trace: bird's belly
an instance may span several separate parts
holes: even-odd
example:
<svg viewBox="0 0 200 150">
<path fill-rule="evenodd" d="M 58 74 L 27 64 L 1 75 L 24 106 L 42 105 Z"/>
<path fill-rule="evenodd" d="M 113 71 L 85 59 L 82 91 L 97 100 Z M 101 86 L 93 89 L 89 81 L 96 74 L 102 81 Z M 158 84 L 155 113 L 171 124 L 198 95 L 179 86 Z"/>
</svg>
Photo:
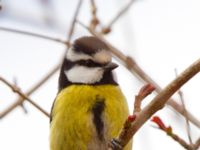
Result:
<svg viewBox="0 0 200 150">
<path fill-rule="evenodd" d="M 53 119 L 51 123 L 51 134 L 50 136 L 51 150 L 105 150 L 107 142 L 112 138 L 117 136 L 124 122 L 128 115 L 128 110 L 126 102 L 124 97 L 120 90 L 117 86 L 108 85 L 102 86 L 96 86 L 96 88 L 89 86 L 83 85 L 81 86 L 72 86 L 65 89 L 59 94 L 54 105 L 53 112 Z M 102 105 L 99 105 L 99 101 L 103 101 L 103 105 L 104 105 L 102 109 L 98 109 Z M 94 107 L 98 110 L 94 112 Z"/>
</svg>

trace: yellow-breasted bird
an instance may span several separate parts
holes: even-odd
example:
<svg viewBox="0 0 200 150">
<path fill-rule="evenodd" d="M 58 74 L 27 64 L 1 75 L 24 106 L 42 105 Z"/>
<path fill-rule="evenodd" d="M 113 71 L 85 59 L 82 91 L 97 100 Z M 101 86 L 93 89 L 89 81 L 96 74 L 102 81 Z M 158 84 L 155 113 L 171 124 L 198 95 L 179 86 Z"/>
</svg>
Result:
<svg viewBox="0 0 200 150">
<path fill-rule="evenodd" d="M 53 105 L 51 113 L 50 138 L 50 150 L 106 150 L 108 141 L 117 136 L 125 121 L 129 114 L 126 100 L 123 94 L 113 76 L 112 70 L 116 68 L 117 64 L 111 62 L 111 55 L 106 44 L 97 38 L 91 36 L 89 37 L 82 37 L 76 40 L 72 46 L 67 52 L 61 68 L 59 80 L 59 90 Z M 128 144 L 123 150 L 131 150 L 131 144 Z"/>
</svg>

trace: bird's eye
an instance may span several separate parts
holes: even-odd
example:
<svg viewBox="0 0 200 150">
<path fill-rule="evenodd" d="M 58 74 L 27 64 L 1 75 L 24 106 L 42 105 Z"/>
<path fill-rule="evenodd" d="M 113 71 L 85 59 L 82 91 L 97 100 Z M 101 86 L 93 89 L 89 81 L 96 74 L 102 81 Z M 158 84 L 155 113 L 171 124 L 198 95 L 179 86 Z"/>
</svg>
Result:
<svg viewBox="0 0 200 150">
<path fill-rule="evenodd" d="M 103 65 L 98 63 L 97 63 L 91 60 L 81 60 L 76 63 L 82 66 L 93 67 L 100 67 Z"/>
<path fill-rule="evenodd" d="M 86 60 L 85 63 L 86 66 L 93 66 L 94 64 L 95 63 L 91 60 Z"/>
<path fill-rule="evenodd" d="M 86 60 L 85 63 L 86 65 L 90 65 L 91 64 L 91 60 Z"/>
</svg>

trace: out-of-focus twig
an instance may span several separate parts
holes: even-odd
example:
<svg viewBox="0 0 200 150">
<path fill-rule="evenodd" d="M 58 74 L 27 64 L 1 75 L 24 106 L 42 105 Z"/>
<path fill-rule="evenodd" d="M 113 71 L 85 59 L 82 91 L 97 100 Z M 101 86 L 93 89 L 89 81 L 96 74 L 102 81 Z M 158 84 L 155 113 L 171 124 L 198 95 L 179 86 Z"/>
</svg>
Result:
<svg viewBox="0 0 200 150">
<path fill-rule="evenodd" d="M 111 28 L 115 22 L 121 18 L 121 16 L 125 14 L 125 12 L 127 12 L 132 5 L 135 0 L 130 0 L 130 2 L 123 7 L 117 14 L 110 22 L 109 24 L 108 22 L 108 25 L 102 29 L 102 33 L 105 34 L 109 33 L 111 30 Z"/>
<path fill-rule="evenodd" d="M 92 18 L 90 24 L 90 28 L 91 28 L 95 29 L 98 24 L 99 24 L 99 20 L 96 14 L 97 13 L 97 9 L 96 5 L 95 0 L 90 0 L 91 6 L 91 10 Z"/>
<path fill-rule="evenodd" d="M 60 43 L 67 45 L 71 45 L 70 44 L 68 41 L 59 39 L 58 38 L 54 38 L 49 36 L 43 35 L 37 33 L 33 33 L 28 31 L 23 31 L 21 30 L 8 28 L 4 27 L 0 27 L 0 30 L 9 32 L 21 34 L 40 38 L 47 40 L 49 40 Z"/>
<path fill-rule="evenodd" d="M 175 79 L 164 88 L 148 105 L 138 113 L 135 119 L 131 125 L 131 126 L 130 130 L 126 132 L 128 134 L 122 138 L 118 138 L 116 139 L 121 146 L 124 147 L 130 140 L 134 135 L 143 125 L 151 116 L 159 110 L 163 108 L 165 104 L 172 95 L 182 86 L 189 80 L 193 77 L 198 73 L 200 72 L 200 59 L 199 59 L 196 61 L 186 69 Z"/>
<path fill-rule="evenodd" d="M 190 144 L 191 145 L 193 145 L 190 131 L 190 126 L 188 118 L 188 115 L 186 109 L 185 101 L 183 96 L 183 92 L 180 90 L 182 89 L 178 90 L 178 92 L 177 92 L 180 98 L 182 104 L 183 110 L 185 113 L 186 128 L 187 133 Z M 178 76 L 177 69 L 175 69 L 175 73 L 176 77 Z"/>
<path fill-rule="evenodd" d="M 22 92 L 21 91 L 19 88 L 14 85 L 13 85 L 6 80 L 4 78 L 0 77 L 0 81 L 1 81 L 13 90 L 13 92 L 17 93 L 19 95 L 23 98 L 25 99 L 30 103 L 41 112 L 48 117 L 50 116 L 49 113 L 48 113 L 37 104 L 35 102 Z"/>
<path fill-rule="evenodd" d="M 24 103 L 22 103 L 18 106 L 22 106 L 21 107 L 26 115 L 28 112 L 26 108 L 25 107 Z M 16 79 L 14 76 L 13 81 L 15 87 L 20 87 L 18 86 L 17 77 Z M 21 90 L 21 89 L 20 88 L 20 90 Z"/>
<path fill-rule="evenodd" d="M 25 93 L 26 96 L 28 96 L 30 95 L 38 89 L 42 85 L 54 74 L 59 70 L 61 64 L 59 63 L 49 72 L 40 80 L 35 84 L 34 84 L 32 88 Z M 68 48 L 70 46 L 69 42 L 65 42 L 64 40 L 56 39 L 49 37 L 38 34 L 28 32 L 24 31 L 14 30 L 16 29 L 10 29 L 2 27 L 0 27 L 0 30 L 8 31 L 22 34 L 34 36 L 42 38 L 51 40 L 65 44 Z M 3 118 L 10 112 L 18 106 L 22 105 L 22 104 L 26 99 L 23 97 L 19 97 L 16 101 L 16 102 L 9 106 L 7 109 L 0 113 L 0 117 L 1 119 Z M 80 0 L 77 7 L 75 15 L 73 20 L 74 20 L 70 29 L 69 36 L 67 37 L 70 39 L 66 41 L 68 41 L 70 40 L 73 33 L 74 28 L 77 15 L 81 5 L 82 0 Z M 64 53 L 63 57 L 65 55 Z"/>
<path fill-rule="evenodd" d="M 149 76 L 144 72 L 142 68 L 138 65 L 134 59 L 130 57 L 125 55 L 119 50 L 112 45 L 106 40 L 103 38 L 102 34 L 98 33 L 95 31 L 89 28 L 82 23 L 83 22 L 77 21 L 80 25 L 86 29 L 93 35 L 97 37 L 101 40 L 107 44 L 110 49 L 110 50 L 116 59 L 118 59 L 121 64 L 125 66 L 129 71 L 139 79 L 143 81 L 143 82 L 150 83 L 154 85 L 155 89 L 156 92 L 159 93 L 161 92 L 161 87 Z M 200 121 L 195 118 L 191 113 L 186 110 L 184 111 L 182 106 L 175 101 L 171 98 L 167 101 L 167 104 L 171 106 L 174 110 L 178 112 L 184 116 L 185 116 L 185 111 L 186 111 L 188 115 L 188 119 L 195 125 L 199 128 L 200 128 Z"/>
<path fill-rule="evenodd" d="M 27 96 L 29 96 L 35 92 L 40 87 L 52 76 L 58 71 L 60 67 L 60 63 L 58 64 L 48 72 L 46 73 L 44 77 L 43 77 L 28 90 L 25 94 Z M 18 106 L 20 105 L 24 102 L 25 98 L 24 97 L 20 97 L 14 102 L 16 103 L 11 104 L 7 109 L 0 113 L 0 117 L 1 119 L 3 118 L 10 112 Z"/>
<path fill-rule="evenodd" d="M 80 11 L 80 10 L 83 0 L 79 0 L 79 1 L 76 8 L 73 19 L 71 25 L 67 38 L 67 42 L 68 40 L 70 43 L 72 36 L 72 35 L 74 31 L 77 18 Z M 69 49 L 69 44 L 68 47 Z"/>
</svg>

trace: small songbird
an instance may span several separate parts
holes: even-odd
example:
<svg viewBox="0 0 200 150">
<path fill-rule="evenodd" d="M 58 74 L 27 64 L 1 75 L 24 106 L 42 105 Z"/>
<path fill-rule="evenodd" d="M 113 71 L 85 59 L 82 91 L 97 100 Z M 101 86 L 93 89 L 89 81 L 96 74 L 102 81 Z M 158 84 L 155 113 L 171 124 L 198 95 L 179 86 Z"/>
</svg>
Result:
<svg viewBox="0 0 200 150">
<path fill-rule="evenodd" d="M 117 136 L 129 114 L 126 100 L 123 94 L 113 76 L 113 71 L 118 65 L 112 62 L 111 61 L 112 57 L 107 45 L 96 37 L 88 36 L 90 37 L 82 37 L 76 40 L 75 41 L 72 46 L 67 52 L 61 68 L 59 80 L 59 90 L 53 105 L 51 113 L 50 138 L 50 150 L 106 150 L 108 142 L 113 138 Z M 131 142 L 123 149 L 126 150 L 131 150 Z"/>
</svg>

